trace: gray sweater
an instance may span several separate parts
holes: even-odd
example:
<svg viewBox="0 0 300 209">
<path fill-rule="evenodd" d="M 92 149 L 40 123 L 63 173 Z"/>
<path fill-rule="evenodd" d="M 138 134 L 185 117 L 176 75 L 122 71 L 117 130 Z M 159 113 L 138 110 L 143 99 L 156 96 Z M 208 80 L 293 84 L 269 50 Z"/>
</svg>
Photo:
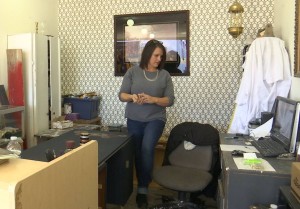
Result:
<svg viewBox="0 0 300 209">
<path fill-rule="evenodd" d="M 119 100 L 121 93 L 135 94 L 144 93 L 154 97 L 169 97 L 169 102 L 168 106 L 172 106 L 174 102 L 174 90 L 173 85 L 170 74 L 165 70 L 159 70 L 157 79 L 155 79 L 157 72 L 149 72 L 145 71 L 147 78 L 155 81 L 148 81 L 144 75 L 144 71 L 138 66 L 134 66 L 127 71 L 123 78 L 123 81 L 120 89 L 119 96 Z M 126 118 L 143 122 L 146 122 L 154 120 L 161 120 L 166 121 L 166 108 L 155 104 L 146 104 L 140 105 L 132 102 L 128 102 L 126 106 L 125 115 Z"/>
</svg>

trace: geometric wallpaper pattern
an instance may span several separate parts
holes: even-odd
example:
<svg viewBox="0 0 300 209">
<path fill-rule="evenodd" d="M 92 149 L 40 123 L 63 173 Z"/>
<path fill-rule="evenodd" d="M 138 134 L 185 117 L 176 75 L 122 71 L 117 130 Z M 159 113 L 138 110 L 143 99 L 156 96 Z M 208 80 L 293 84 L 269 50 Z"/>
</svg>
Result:
<svg viewBox="0 0 300 209">
<path fill-rule="evenodd" d="M 186 121 L 194 121 L 211 124 L 221 132 L 226 132 L 230 123 L 230 119 L 234 109 L 234 102 L 242 74 L 242 50 L 248 37 L 255 38 L 258 29 L 273 21 L 273 1 L 267 0 L 238 0 L 244 6 L 244 33 L 236 39 L 232 38 L 227 31 L 229 20 L 228 8 L 235 1 L 232 0 L 149 0 L 59 0 L 59 36 L 61 44 L 61 76 L 62 94 L 72 94 L 96 91 L 102 98 L 99 109 L 99 113 L 103 124 L 126 124 L 124 116 L 125 103 L 120 102 L 117 96 L 123 77 L 114 77 L 114 15 L 184 10 L 190 10 L 190 76 L 172 77 L 174 85 L 176 101 L 172 107 L 167 108 L 167 121 L 165 133 L 169 133 L 176 124 Z"/>
</svg>

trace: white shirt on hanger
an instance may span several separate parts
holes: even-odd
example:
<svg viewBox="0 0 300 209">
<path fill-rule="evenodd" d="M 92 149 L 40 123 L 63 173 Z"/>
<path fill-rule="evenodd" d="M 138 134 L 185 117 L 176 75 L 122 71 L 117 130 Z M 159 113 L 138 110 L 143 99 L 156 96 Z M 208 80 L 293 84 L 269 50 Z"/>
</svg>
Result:
<svg viewBox="0 0 300 209">
<path fill-rule="evenodd" d="M 291 75 L 289 58 L 284 45 L 284 41 L 276 37 L 262 37 L 254 40 L 251 45 L 246 55 L 246 59 L 244 65 L 243 64 L 244 71 L 239 90 L 235 101 L 236 105 L 235 111 L 233 117 L 228 133 L 238 133 L 249 134 L 248 128 L 248 124 L 250 121 L 261 117 L 261 112 L 266 112 L 271 111 L 274 102 L 277 96 L 287 97 L 291 86 Z"/>
</svg>

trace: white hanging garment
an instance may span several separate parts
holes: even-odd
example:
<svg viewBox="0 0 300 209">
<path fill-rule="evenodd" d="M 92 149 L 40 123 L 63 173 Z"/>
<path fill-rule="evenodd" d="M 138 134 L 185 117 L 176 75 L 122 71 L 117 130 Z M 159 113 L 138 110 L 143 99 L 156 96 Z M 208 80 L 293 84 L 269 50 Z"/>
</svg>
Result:
<svg viewBox="0 0 300 209">
<path fill-rule="evenodd" d="M 244 71 L 239 90 L 235 101 L 236 105 L 231 124 L 228 133 L 236 133 L 249 134 L 248 125 L 250 121 L 261 117 L 261 112 L 270 111 L 277 96 L 287 97 L 291 86 L 291 74 L 289 58 L 284 45 L 284 41 L 276 37 L 262 37 L 254 40 L 251 45 L 246 55 L 246 59 L 243 66 Z"/>
</svg>

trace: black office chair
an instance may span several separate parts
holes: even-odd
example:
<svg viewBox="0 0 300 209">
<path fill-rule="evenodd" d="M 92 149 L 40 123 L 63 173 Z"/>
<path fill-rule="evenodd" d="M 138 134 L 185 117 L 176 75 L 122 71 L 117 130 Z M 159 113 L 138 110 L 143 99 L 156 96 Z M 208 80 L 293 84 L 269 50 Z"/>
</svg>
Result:
<svg viewBox="0 0 300 209">
<path fill-rule="evenodd" d="M 208 124 L 202 124 L 195 122 L 184 122 L 174 127 L 171 131 L 166 147 L 164 158 L 163 166 L 154 170 L 153 175 L 153 180 L 163 187 L 173 190 L 178 191 L 178 200 L 187 202 L 191 199 L 187 199 L 189 193 L 190 197 L 192 192 L 197 194 L 207 188 L 213 181 L 217 181 L 218 175 L 220 171 L 219 156 L 218 152 L 219 148 L 219 133 L 215 128 Z M 191 150 L 184 149 L 184 141 L 190 142 L 196 146 Z"/>
</svg>

